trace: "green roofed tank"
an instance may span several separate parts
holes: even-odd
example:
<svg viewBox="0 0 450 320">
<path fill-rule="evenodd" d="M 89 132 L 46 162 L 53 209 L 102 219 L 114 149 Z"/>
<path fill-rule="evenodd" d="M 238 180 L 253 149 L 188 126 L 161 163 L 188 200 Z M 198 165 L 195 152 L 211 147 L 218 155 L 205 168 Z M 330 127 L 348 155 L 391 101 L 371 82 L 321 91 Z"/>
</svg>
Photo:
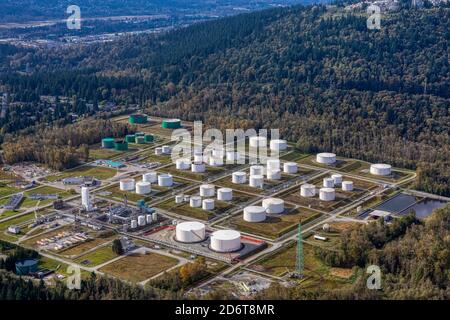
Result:
<svg viewBox="0 0 450 320">
<path fill-rule="evenodd" d="M 135 135 L 131 134 L 130 135 L 126 135 L 125 139 L 126 141 L 126 142 L 130 143 L 134 143 L 135 141 Z"/>
<path fill-rule="evenodd" d="M 147 116 L 142 114 L 134 114 L 129 116 L 129 123 L 132 124 L 143 124 L 147 123 Z"/>
<path fill-rule="evenodd" d="M 124 151 L 128 150 L 128 143 L 126 141 L 122 140 L 118 140 L 116 141 L 115 142 L 115 149 L 118 151 Z"/>
<path fill-rule="evenodd" d="M 31 273 L 37 272 L 38 270 L 38 261 L 33 259 L 29 259 L 31 260 L 27 260 L 19 262 L 18 262 L 15 264 L 16 272 L 17 275 L 28 275 Z"/>
<path fill-rule="evenodd" d="M 153 142 L 154 140 L 154 136 L 150 134 L 146 134 L 148 135 L 144 135 L 146 136 L 144 137 L 146 142 Z"/>
<path fill-rule="evenodd" d="M 135 143 L 140 144 L 144 144 L 145 142 L 145 138 L 142 136 L 136 136 L 135 139 Z"/>
<path fill-rule="evenodd" d="M 105 138 L 103 139 L 102 140 L 102 147 L 107 149 L 111 149 L 115 147 L 114 146 L 115 140 L 112 138 Z"/>
<path fill-rule="evenodd" d="M 177 119 L 167 119 L 162 121 L 162 128 L 171 129 L 176 129 L 181 128 L 181 120 Z"/>
</svg>

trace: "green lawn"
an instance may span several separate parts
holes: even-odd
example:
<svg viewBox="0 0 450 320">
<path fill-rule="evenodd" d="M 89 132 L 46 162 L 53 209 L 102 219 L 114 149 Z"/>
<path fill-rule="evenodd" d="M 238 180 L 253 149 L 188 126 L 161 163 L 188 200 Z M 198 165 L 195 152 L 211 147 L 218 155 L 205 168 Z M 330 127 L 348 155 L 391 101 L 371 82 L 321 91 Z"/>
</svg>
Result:
<svg viewBox="0 0 450 320">
<path fill-rule="evenodd" d="M 112 247 L 111 245 L 107 245 L 87 254 L 80 257 L 74 261 L 83 266 L 90 267 L 96 266 L 104 263 L 118 256 L 112 251 Z"/>
<path fill-rule="evenodd" d="M 105 167 L 95 166 L 91 166 L 87 165 L 83 166 L 77 168 L 65 171 L 59 174 L 47 177 L 46 178 L 47 181 L 52 182 L 63 179 L 68 177 L 87 176 L 92 176 L 99 180 L 105 180 L 111 178 L 115 176 L 117 172 L 117 170 Z"/>
</svg>

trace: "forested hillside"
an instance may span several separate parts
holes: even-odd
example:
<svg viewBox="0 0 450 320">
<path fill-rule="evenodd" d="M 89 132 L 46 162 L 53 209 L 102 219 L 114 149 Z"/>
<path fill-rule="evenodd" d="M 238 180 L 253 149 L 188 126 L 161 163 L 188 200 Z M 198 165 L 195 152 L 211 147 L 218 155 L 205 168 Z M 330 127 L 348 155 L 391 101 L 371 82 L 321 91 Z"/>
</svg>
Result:
<svg viewBox="0 0 450 320">
<path fill-rule="evenodd" d="M 314 152 L 325 149 L 341 155 L 360 158 L 370 161 L 382 161 L 409 168 L 419 168 L 418 189 L 450 195 L 449 159 L 450 155 L 449 121 L 450 81 L 449 53 L 450 23 L 449 7 L 403 11 L 383 15 L 381 30 L 367 30 L 365 15 L 322 6 L 268 10 L 197 25 L 158 37 L 144 36 L 126 38 L 122 42 L 95 46 L 38 51 L 34 55 L 18 54 L 9 57 L 7 71 L 0 76 L 0 83 L 9 84 L 19 100 L 31 100 L 42 94 L 77 96 L 92 101 L 111 100 L 148 105 L 149 114 L 180 117 L 187 120 L 204 120 L 208 125 L 222 128 L 243 127 L 279 127 L 284 137 L 296 142 L 300 150 Z M 34 66 L 35 74 L 23 76 L 14 72 L 14 67 L 27 62 Z"/>
</svg>

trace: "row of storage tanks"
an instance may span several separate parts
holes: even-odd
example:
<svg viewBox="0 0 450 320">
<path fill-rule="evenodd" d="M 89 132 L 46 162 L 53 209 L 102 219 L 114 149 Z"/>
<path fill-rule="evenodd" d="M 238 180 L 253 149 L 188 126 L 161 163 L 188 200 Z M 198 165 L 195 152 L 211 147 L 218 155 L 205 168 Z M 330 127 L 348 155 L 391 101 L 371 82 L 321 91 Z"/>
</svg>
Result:
<svg viewBox="0 0 450 320">
<path fill-rule="evenodd" d="M 179 119 L 164 119 L 161 123 L 161 127 L 163 128 L 172 129 L 176 129 L 181 128 L 181 120 Z M 130 124 L 144 124 L 148 123 L 148 117 L 144 114 L 134 114 L 130 115 L 128 120 Z"/>
<path fill-rule="evenodd" d="M 194 208 L 201 208 L 206 211 L 210 211 L 215 209 L 215 200 L 211 197 L 215 197 L 216 193 L 215 186 L 208 184 L 204 184 L 199 187 L 199 196 L 195 196 L 175 195 L 175 203 L 180 204 L 189 201 L 190 206 Z M 232 201 L 233 197 L 233 190 L 230 188 L 219 188 L 217 191 L 217 200 L 222 201 Z"/>
<path fill-rule="evenodd" d="M 323 179 L 323 187 L 319 191 L 319 199 L 323 201 L 335 201 L 335 187 L 340 186 L 343 191 L 353 191 L 353 181 L 343 181 L 343 176 L 340 174 L 332 174 L 331 177 Z M 316 196 L 316 189 L 315 185 L 311 184 L 303 184 L 300 188 L 300 195 L 303 197 L 310 198 Z"/>
<path fill-rule="evenodd" d="M 241 239 L 241 235 L 238 231 L 232 230 L 219 230 L 212 233 L 210 237 L 210 249 L 214 251 L 222 253 L 233 252 L 242 249 Z M 206 238 L 206 228 L 204 224 L 200 222 L 192 221 L 184 222 L 177 224 L 176 229 L 176 240 L 183 243 L 194 243 L 204 241 Z"/>
<path fill-rule="evenodd" d="M 171 187 L 173 184 L 173 175 L 163 173 L 158 175 L 156 172 L 149 172 L 142 175 L 142 181 L 136 183 L 135 179 L 129 178 L 121 179 L 119 183 L 119 187 L 121 191 L 134 191 L 138 194 L 144 195 L 151 193 L 151 184 L 157 182 L 158 186 L 165 187 Z"/>
<path fill-rule="evenodd" d="M 391 174 L 392 170 L 392 166 L 388 164 L 380 163 L 376 163 L 378 164 L 371 164 L 370 169 L 370 174 L 380 176 L 387 176 Z M 316 155 L 316 162 L 322 164 L 330 165 L 336 163 L 336 154 L 332 153 L 320 153 Z"/>
<path fill-rule="evenodd" d="M 138 227 L 142 227 L 148 224 L 159 221 L 158 220 L 158 216 L 156 212 L 155 212 L 151 214 L 141 215 L 137 216 L 137 219 L 132 219 L 131 222 L 131 226 L 130 224 L 131 229 L 135 229 Z"/>
</svg>

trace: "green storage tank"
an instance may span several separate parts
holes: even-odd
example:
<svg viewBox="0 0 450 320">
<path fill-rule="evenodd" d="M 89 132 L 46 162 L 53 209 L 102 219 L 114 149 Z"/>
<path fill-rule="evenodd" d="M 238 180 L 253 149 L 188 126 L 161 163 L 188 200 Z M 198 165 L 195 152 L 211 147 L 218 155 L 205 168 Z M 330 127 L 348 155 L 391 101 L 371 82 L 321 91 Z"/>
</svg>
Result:
<svg viewBox="0 0 450 320">
<path fill-rule="evenodd" d="M 145 138 L 142 136 L 136 136 L 135 139 L 135 143 L 140 144 L 145 144 Z"/>
<path fill-rule="evenodd" d="M 144 136 L 146 142 L 153 142 L 154 140 L 154 136 L 150 134 L 148 134 Z"/>
<path fill-rule="evenodd" d="M 38 270 L 38 261 L 36 260 L 23 260 L 25 261 L 18 262 L 15 264 L 16 272 L 17 275 L 28 275 L 31 273 L 37 272 Z"/>
<path fill-rule="evenodd" d="M 176 129 L 181 128 L 181 120 L 179 119 L 167 119 L 162 121 L 162 128 L 171 129 Z"/>
<path fill-rule="evenodd" d="M 145 133 L 143 132 L 137 132 L 136 131 L 135 136 L 145 136 Z"/>
<path fill-rule="evenodd" d="M 135 135 L 131 135 L 133 134 L 129 135 L 126 135 L 125 140 L 126 142 L 130 143 L 134 143 L 135 141 Z"/>
<path fill-rule="evenodd" d="M 105 138 L 103 139 L 102 140 L 102 147 L 107 149 L 111 149 L 115 147 L 114 146 L 115 140 L 112 138 Z"/>
<path fill-rule="evenodd" d="M 143 124 L 147 123 L 147 116 L 142 114 L 134 114 L 129 116 L 129 123 L 132 124 Z"/>
<path fill-rule="evenodd" d="M 119 141 L 115 141 L 115 149 L 118 151 L 124 151 L 128 150 L 128 143 L 126 141 L 122 140 L 117 140 Z"/>
</svg>

